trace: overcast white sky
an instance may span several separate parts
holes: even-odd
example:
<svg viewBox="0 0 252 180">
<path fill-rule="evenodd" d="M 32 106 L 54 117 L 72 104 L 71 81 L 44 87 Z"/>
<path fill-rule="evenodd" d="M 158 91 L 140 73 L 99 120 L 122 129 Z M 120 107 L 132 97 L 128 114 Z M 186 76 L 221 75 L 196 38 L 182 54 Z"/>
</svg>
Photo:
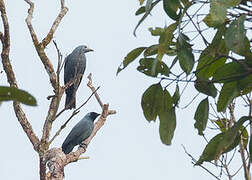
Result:
<svg viewBox="0 0 252 180">
<path fill-rule="evenodd" d="M 129 51 L 138 46 L 149 45 L 156 43 L 156 39 L 150 38 L 147 28 L 172 23 L 163 13 L 160 5 L 137 31 L 137 39 L 133 36 L 132 32 L 139 18 L 134 16 L 138 4 L 138 0 L 124 1 L 113 0 L 107 1 L 66 1 L 69 11 L 60 25 L 54 37 L 63 55 L 69 54 L 78 45 L 85 44 L 96 51 L 87 54 L 87 68 L 84 76 L 92 72 L 94 85 L 101 86 L 99 93 L 104 103 L 110 103 L 110 108 L 116 110 L 117 114 L 109 117 L 105 125 L 94 138 L 84 156 L 89 156 L 90 160 L 84 160 L 68 165 L 65 169 L 65 180 L 75 179 L 136 180 L 142 179 L 147 180 L 159 180 L 176 179 L 180 180 L 199 179 L 210 180 L 215 179 L 200 168 L 192 166 L 190 158 L 185 154 L 181 145 L 185 145 L 188 151 L 198 159 L 205 145 L 205 141 L 197 135 L 197 131 L 193 128 L 194 121 L 193 116 L 197 103 L 192 104 L 190 108 L 178 111 L 177 124 L 172 146 L 164 146 L 159 139 L 159 122 L 149 124 L 144 118 L 140 104 L 141 96 L 145 89 L 159 80 L 147 77 L 135 70 L 137 62 L 134 63 L 116 77 L 116 71 L 118 66 Z M 19 87 L 28 91 L 35 96 L 38 102 L 38 107 L 23 106 L 26 114 L 31 123 L 36 134 L 40 137 L 44 120 L 47 114 L 49 101 L 45 98 L 53 93 L 49 83 L 47 74 L 35 51 L 25 22 L 28 6 L 24 1 L 6 1 L 7 11 L 10 25 L 11 37 L 11 62 L 16 73 Z M 1 160 L 0 167 L 0 179 L 39 179 L 39 168 L 38 155 L 33 149 L 17 120 L 12 108 L 12 102 L 2 104 L 0 109 L 1 117 L 0 135 L 1 141 L 0 156 Z M 40 39 L 47 33 L 59 10 L 59 0 L 46 0 L 40 1 L 36 0 L 33 24 Z M 60 147 L 67 134 L 71 129 L 87 112 L 92 111 L 100 112 L 101 110 L 94 97 L 69 124 L 50 147 Z M 81 104 L 90 94 L 90 90 L 86 87 L 87 79 L 84 77 L 77 94 L 77 105 Z M 57 61 L 55 49 L 51 42 L 46 51 L 56 68 Z M 53 125 L 53 134 L 70 115 L 69 110 Z M 196 93 L 192 91 L 184 96 L 184 105 Z M 0 85 L 8 85 L 3 72 L 0 76 Z M 64 103 L 65 95 L 61 104 L 61 109 Z M 216 168 L 211 168 L 216 172 Z"/>
</svg>

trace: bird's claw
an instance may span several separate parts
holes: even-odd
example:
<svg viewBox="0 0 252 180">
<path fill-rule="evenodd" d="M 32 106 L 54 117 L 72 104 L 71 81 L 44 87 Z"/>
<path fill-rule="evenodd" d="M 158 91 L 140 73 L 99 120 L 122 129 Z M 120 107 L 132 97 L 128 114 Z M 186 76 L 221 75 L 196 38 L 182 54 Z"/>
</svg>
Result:
<svg viewBox="0 0 252 180">
<path fill-rule="evenodd" d="M 80 146 L 81 147 L 85 149 L 87 148 L 87 143 L 86 145 L 83 141 L 82 143 L 81 141 Z"/>
</svg>

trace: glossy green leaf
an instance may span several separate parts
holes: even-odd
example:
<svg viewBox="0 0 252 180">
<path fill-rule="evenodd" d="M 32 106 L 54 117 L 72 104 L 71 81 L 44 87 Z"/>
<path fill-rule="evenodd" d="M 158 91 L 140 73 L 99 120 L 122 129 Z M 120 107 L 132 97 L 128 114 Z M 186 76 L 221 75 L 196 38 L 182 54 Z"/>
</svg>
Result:
<svg viewBox="0 0 252 180">
<path fill-rule="evenodd" d="M 222 88 L 217 102 L 217 111 L 219 112 L 223 112 L 225 111 L 227 107 L 239 93 L 238 89 L 237 88 L 237 82 L 228 82 L 230 83 L 225 83 Z"/>
<path fill-rule="evenodd" d="M 247 72 L 246 72 L 241 64 L 242 63 L 244 63 L 244 61 L 240 61 L 240 63 L 236 62 L 232 62 L 225 64 L 216 70 L 216 71 L 213 75 L 213 81 L 216 82 L 221 83 L 225 83 L 239 80 L 240 79 L 241 79 L 247 75 Z"/>
<path fill-rule="evenodd" d="M 11 100 L 20 102 L 24 104 L 32 106 L 36 106 L 37 104 L 36 100 L 32 95 L 27 92 L 23 90 L 18 89 L 13 87 L 0 86 L 0 102 L 3 101 L 9 101 Z"/>
<path fill-rule="evenodd" d="M 143 58 L 139 60 L 140 65 L 137 68 L 138 71 L 143 73 L 147 75 L 153 77 L 157 77 L 160 73 L 160 75 L 169 76 L 170 71 L 167 65 L 163 62 L 161 62 L 154 58 Z"/>
<path fill-rule="evenodd" d="M 203 163 L 205 161 L 209 162 L 213 160 L 217 160 L 220 156 L 222 154 L 232 150 L 232 149 L 236 147 L 235 145 L 237 142 L 237 135 L 239 134 L 239 130 L 244 122 L 250 119 L 248 118 L 250 117 L 245 117 L 245 116 L 241 118 L 236 122 L 233 127 L 229 129 L 225 132 L 223 132 L 219 134 L 212 138 L 206 146 L 200 158 L 195 165 L 199 165 Z"/>
<path fill-rule="evenodd" d="M 135 13 L 136 16 L 141 14 L 145 13 L 145 6 L 143 6 L 139 8 Z"/>
<path fill-rule="evenodd" d="M 154 45 L 153 45 L 147 48 L 144 52 L 144 57 L 152 56 L 153 55 L 157 54 L 158 50 L 158 46 L 160 45 L 156 44 Z"/>
<path fill-rule="evenodd" d="M 162 107 L 162 103 L 161 103 L 163 99 L 163 91 L 162 87 L 159 82 L 158 84 L 154 84 L 149 87 L 143 94 L 142 97 L 141 104 L 145 118 L 149 121 L 155 121 L 158 114 L 158 113 Z"/>
<path fill-rule="evenodd" d="M 141 47 L 137 48 L 128 53 L 127 55 L 124 59 L 121 65 L 120 66 L 119 68 L 118 66 L 117 74 L 118 76 L 118 73 L 124 69 L 139 56 L 146 48 L 147 47 Z"/>
<path fill-rule="evenodd" d="M 187 42 L 189 39 L 188 37 L 181 33 L 180 33 L 178 38 L 177 41 L 177 54 L 179 61 L 180 65 L 182 69 L 187 75 L 192 71 L 194 64 L 194 54 L 193 56 L 191 45 Z"/>
<path fill-rule="evenodd" d="M 198 129 L 198 134 L 200 135 L 204 135 L 203 131 L 205 130 L 207 124 L 209 112 L 209 105 L 208 98 L 206 98 L 200 102 L 195 113 L 194 118 L 196 121 L 194 125 L 195 128 Z"/>
<path fill-rule="evenodd" d="M 208 80 L 200 80 L 198 79 L 196 80 L 194 85 L 196 89 L 200 92 L 210 96 L 215 97 L 217 96 L 217 90 L 214 85 L 213 83 L 212 83 Z"/>
<path fill-rule="evenodd" d="M 176 88 L 176 89 L 172 97 L 174 106 L 177 106 L 179 102 L 180 98 L 179 87 L 177 83 Z"/>
<path fill-rule="evenodd" d="M 174 20 L 178 20 L 181 14 L 181 12 L 180 10 L 178 15 L 177 12 L 180 7 L 180 5 L 179 0 L 163 0 L 163 8 L 166 13 L 170 18 Z"/>
<path fill-rule="evenodd" d="M 250 44 L 248 39 L 246 36 L 246 31 L 244 28 L 245 15 L 243 15 L 231 23 L 225 34 L 225 42 L 227 47 L 234 52 L 241 55 L 245 56 L 250 53 Z"/>
<path fill-rule="evenodd" d="M 160 138 L 163 144 L 170 145 L 173 137 L 174 136 L 174 132 L 176 127 L 176 119 L 175 108 L 172 108 L 167 110 L 163 112 L 162 112 L 159 114 L 160 124 L 159 128 Z"/>
</svg>

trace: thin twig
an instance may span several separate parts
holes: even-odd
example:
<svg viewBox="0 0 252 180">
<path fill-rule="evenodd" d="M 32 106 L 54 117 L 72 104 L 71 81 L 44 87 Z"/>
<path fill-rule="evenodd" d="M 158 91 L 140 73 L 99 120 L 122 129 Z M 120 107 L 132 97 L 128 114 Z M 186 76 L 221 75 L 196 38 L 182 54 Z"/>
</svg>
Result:
<svg viewBox="0 0 252 180">
<path fill-rule="evenodd" d="M 89 81 L 87 85 L 92 91 L 93 92 L 95 92 L 95 96 L 97 100 L 101 107 L 102 109 L 103 105 L 103 104 L 99 96 L 95 91 L 95 89 L 92 84 L 92 76 L 91 72 L 88 76 Z"/>
<path fill-rule="evenodd" d="M 190 157 L 193 162 L 194 166 L 196 164 L 197 160 L 189 153 L 187 151 L 184 145 L 182 145 L 183 148 L 185 153 Z M 217 179 L 218 180 L 222 180 L 219 178 L 215 175 L 209 170 L 202 165 L 199 165 L 199 166 L 209 173 L 211 175 Z"/>
</svg>

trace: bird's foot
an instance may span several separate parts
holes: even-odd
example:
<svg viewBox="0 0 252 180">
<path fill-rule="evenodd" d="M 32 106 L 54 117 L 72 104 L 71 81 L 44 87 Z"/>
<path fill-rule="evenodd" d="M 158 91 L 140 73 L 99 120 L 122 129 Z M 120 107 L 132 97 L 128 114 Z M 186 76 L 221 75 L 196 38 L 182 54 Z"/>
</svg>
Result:
<svg viewBox="0 0 252 180">
<path fill-rule="evenodd" d="M 83 141 L 82 143 L 81 141 L 80 146 L 81 147 L 84 149 L 88 148 L 87 147 L 87 143 L 86 145 Z"/>
</svg>

